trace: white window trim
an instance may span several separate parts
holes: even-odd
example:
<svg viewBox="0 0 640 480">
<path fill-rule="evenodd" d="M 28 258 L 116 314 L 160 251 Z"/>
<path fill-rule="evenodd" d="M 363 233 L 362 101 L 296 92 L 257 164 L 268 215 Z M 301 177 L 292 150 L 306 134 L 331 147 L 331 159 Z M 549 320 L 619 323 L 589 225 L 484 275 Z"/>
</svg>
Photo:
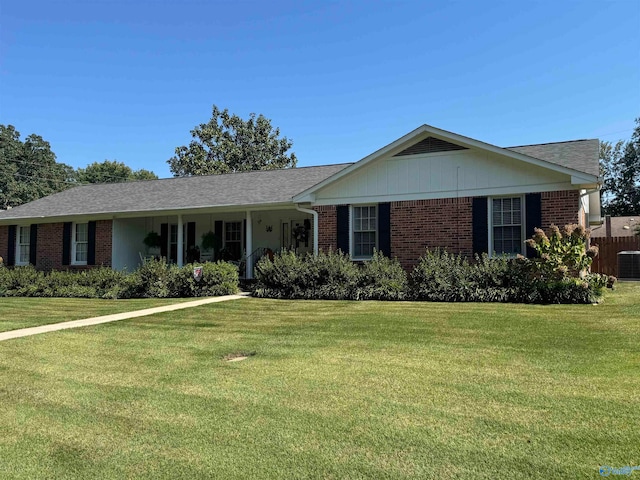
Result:
<svg viewBox="0 0 640 480">
<path fill-rule="evenodd" d="M 488 225 L 488 253 L 490 258 L 493 258 L 505 255 L 496 253 L 494 249 L 493 238 L 493 200 L 500 198 L 521 198 L 521 250 L 520 254 L 525 255 L 526 251 L 526 210 L 525 195 L 495 195 L 487 198 L 488 206 L 488 219 L 487 217 Z M 505 254 L 509 258 L 514 258 L 519 254 Z"/>
<path fill-rule="evenodd" d="M 368 203 L 366 204 L 355 204 L 349 206 L 349 245 L 350 259 L 356 261 L 363 261 L 370 260 L 373 256 L 354 256 L 354 238 L 355 234 L 354 225 L 354 208 L 365 207 L 375 207 L 376 217 L 375 242 L 375 251 L 379 250 L 379 203 Z"/>
<path fill-rule="evenodd" d="M 242 245 L 244 244 L 243 239 L 244 241 L 243 220 L 233 220 L 229 221 L 224 221 L 223 226 L 223 249 L 227 244 L 227 224 L 239 224 L 239 240 L 230 241 L 230 243 L 235 243 L 239 242 L 242 250 Z"/>
<path fill-rule="evenodd" d="M 30 248 L 30 240 L 31 236 L 30 225 L 19 225 L 16 227 L 15 250 L 15 260 L 14 264 L 17 266 L 25 266 L 30 264 L 31 259 L 29 254 L 29 259 L 25 262 L 20 262 L 20 249 L 21 245 L 26 245 Z M 22 228 L 29 228 L 29 241 L 25 244 L 20 244 L 20 234 Z"/>
<path fill-rule="evenodd" d="M 87 265 L 87 261 L 76 261 L 76 248 L 77 244 L 76 239 L 76 229 L 78 224 L 87 225 L 87 250 L 88 248 L 88 222 L 75 223 L 75 221 L 72 225 L 71 242 L 71 265 L 78 266 L 82 266 Z M 81 242 L 84 243 L 86 242 Z"/>
</svg>

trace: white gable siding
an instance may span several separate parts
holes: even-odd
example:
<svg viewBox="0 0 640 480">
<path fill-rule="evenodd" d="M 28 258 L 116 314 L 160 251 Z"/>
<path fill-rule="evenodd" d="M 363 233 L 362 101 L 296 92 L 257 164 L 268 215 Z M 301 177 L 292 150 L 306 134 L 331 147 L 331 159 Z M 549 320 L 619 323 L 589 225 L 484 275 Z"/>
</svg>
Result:
<svg viewBox="0 0 640 480">
<path fill-rule="evenodd" d="M 361 203 L 372 201 L 385 201 L 460 197 L 465 196 L 492 195 L 573 189 L 570 176 L 492 153 L 471 149 L 462 151 L 383 158 L 366 166 L 316 192 L 315 204 Z"/>
</svg>

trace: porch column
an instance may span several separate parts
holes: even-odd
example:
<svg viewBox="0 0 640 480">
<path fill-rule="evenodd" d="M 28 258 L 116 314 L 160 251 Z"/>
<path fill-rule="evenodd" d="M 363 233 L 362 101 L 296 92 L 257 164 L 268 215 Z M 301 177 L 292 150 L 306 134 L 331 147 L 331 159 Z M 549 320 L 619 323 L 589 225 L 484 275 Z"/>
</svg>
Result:
<svg viewBox="0 0 640 480">
<path fill-rule="evenodd" d="M 183 234 L 183 222 L 182 215 L 180 214 L 178 215 L 177 232 L 177 266 L 182 267 L 184 263 L 184 256 L 183 247 L 184 243 Z"/>
<path fill-rule="evenodd" d="M 247 210 L 246 215 L 246 256 L 245 269 L 246 267 L 245 276 L 246 279 L 253 279 L 253 259 L 251 255 L 253 251 L 252 238 L 252 218 L 251 211 Z"/>
</svg>

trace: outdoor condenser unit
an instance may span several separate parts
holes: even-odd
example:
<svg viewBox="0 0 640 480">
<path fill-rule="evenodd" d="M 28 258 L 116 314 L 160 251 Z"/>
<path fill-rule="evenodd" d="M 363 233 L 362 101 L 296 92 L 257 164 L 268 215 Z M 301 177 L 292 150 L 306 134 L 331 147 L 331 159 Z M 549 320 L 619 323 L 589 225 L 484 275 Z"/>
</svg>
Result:
<svg viewBox="0 0 640 480">
<path fill-rule="evenodd" d="M 640 279 L 640 251 L 622 251 L 617 254 L 618 264 L 618 278 L 623 279 Z"/>
</svg>

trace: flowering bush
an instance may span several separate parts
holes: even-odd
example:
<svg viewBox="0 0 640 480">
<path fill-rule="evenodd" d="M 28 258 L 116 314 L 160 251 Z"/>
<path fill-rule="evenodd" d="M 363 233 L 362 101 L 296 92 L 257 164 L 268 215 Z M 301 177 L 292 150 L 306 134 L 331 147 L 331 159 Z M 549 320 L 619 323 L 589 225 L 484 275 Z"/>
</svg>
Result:
<svg viewBox="0 0 640 480">
<path fill-rule="evenodd" d="M 532 260 L 532 265 L 541 278 L 556 279 L 561 279 L 569 277 L 585 277 L 594 257 L 598 255 L 598 246 L 592 246 L 587 249 L 586 244 L 590 236 L 590 230 L 575 224 L 569 224 L 564 227 L 562 233 L 556 225 L 551 225 L 549 236 L 547 236 L 543 230 L 538 228 L 534 229 L 534 236 L 526 241 L 527 245 L 536 251 L 538 258 Z"/>
<path fill-rule="evenodd" d="M 543 230 L 536 228 L 533 237 L 525 242 L 537 253 L 537 258 L 527 259 L 521 256 L 517 258 L 513 280 L 519 294 L 519 301 L 530 303 L 591 303 L 599 301 L 605 287 L 613 288 L 616 278 L 589 272 L 592 261 L 598 254 L 598 246 L 586 247 L 591 231 L 577 224 L 570 224 L 563 227 L 562 231 L 555 225 L 551 225 L 548 236 Z"/>
</svg>

